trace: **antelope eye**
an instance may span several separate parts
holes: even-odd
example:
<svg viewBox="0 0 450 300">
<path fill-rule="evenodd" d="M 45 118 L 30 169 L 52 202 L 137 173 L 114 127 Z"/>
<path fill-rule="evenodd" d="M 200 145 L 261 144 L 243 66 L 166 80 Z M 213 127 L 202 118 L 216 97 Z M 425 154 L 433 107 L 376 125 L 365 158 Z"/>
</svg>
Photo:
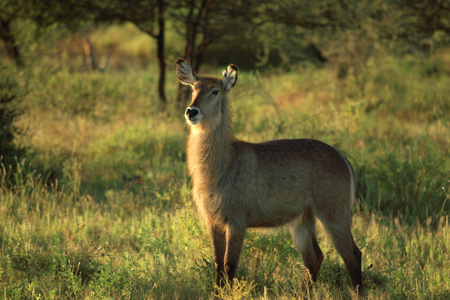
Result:
<svg viewBox="0 0 450 300">
<path fill-rule="evenodd" d="M 219 94 L 219 90 L 215 90 L 211 93 L 214 95 L 218 95 Z"/>
</svg>

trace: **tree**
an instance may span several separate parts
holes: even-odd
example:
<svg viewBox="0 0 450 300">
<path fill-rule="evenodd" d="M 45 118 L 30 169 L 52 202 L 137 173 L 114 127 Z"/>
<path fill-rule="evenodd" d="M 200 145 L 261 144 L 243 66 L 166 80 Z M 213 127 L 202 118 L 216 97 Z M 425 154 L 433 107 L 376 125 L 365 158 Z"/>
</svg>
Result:
<svg viewBox="0 0 450 300">
<path fill-rule="evenodd" d="M 395 26 L 391 32 L 392 38 L 399 38 L 418 48 L 428 50 L 433 47 L 433 42 L 435 38 L 435 34 L 439 32 L 443 34 L 441 38 L 447 45 L 450 40 L 450 2 L 446 0 L 422 1 L 424 0 L 396 0 L 392 2 L 393 9 L 397 12 Z"/>
<path fill-rule="evenodd" d="M 134 0 L 124 1 L 116 0 L 98 1 L 84 0 L 76 1 L 54 0 L 41 1 L 23 0 L 5 0 L 0 3 L 0 37 L 3 41 L 8 54 L 11 58 L 15 60 L 17 65 L 24 65 L 12 31 L 12 23 L 17 21 L 20 18 L 25 19 L 29 19 L 35 22 L 39 28 L 44 28 L 54 24 L 62 24 L 71 31 L 75 31 L 79 28 L 81 24 L 90 23 L 96 24 L 117 21 L 128 21 L 133 23 L 141 30 L 156 40 L 157 46 L 157 56 L 159 68 L 158 93 L 161 104 L 164 106 L 167 102 L 164 89 L 165 69 L 166 69 L 165 58 L 165 13 L 167 6 L 164 0 Z"/>
<path fill-rule="evenodd" d="M 194 72 L 198 72 L 202 64 L 204 55 L 207 49 L 213 44 L 223 39 L 229 35 L 239 35 L 245 31 L 245 27 L 251 27 L 255 25 L 255 18 L 258 14 L 259 2 L 255 0 L 231 0 L 227 1 L 209 0 L 173 0 L 170 12 L 171 19 L 174 20 L 179 32 L 184 33 L 185 41 L 184 51 L 182 55 L 189 63 L 193 67 Z M 189 88 L 180 84 L 177 97 L 177 104 L 178 108 L 184 107 L 186 99 L 188 99 L 190 92 Z"/>
<path fill-rule="evenodd" d="M 12 77 L 4 67 L 0 67 L 0 157 L 0 163 L 6 166 L 10 166 L 14 164 L 16 158 L 19 158 L 24 155 L 25 149 L 14 144 L 16 135 L 20 133 L 20 131 L 14 124 L 15 119 L 22 113 L 18 108 L 18 90 L 17 83 L 12 78 Z"/>
<path fill-rule="evenodd" d="M 3 40 L 8 57 L 15 61 L 16 65 L 19 67 L 23 66 L 23 62 L 21 54 L 15 40 L 14 36 L 12 32 L 11 23 L 11 19 L 0 19 L 0 38 Z"/>
<path fill-rule="evenodd" d="M 109 22 L 115 20 L 132 22 L 141 30 L 156 40 L 157 46 L 157 56 L 159 68 L 158 91 L 159 98 L 162 106 L 166 105 L 167 101 L 164 88 L 165 84 L 165 72 L 166 68 L 165 57 L 165 13 L 167 6 L 164 0 L 135 0 L 129 1 L 112 0 L 106 1 L 107 5 L 104 5 L 103 2 L 99 2 L 100 5 L 91 8 L 98 13 L 92 18 L 95 23 L 104 22 Z"/>
<path fill-rule="evenodd" d="M 128 21 L 133 23 L 142 31 L 156 40 L 157 46 L 157 56 L 159 68 L 158 93 L 161 105 L 165 106 L 167 101 L 164 88 L 165 84 L 165 71 L 166 67 L 165 60 L 165 12 L 167 7 L 166 0 L 131 0 L 127 1 L 115 0 L 98 1 L 84 0 L 76 1 L 52 0 L 41 1 L 35 10 L 41 12 L 33 15 L 33 20 L 40 26 L 47 26 L 54 23 L 64 24 L 69 29 L 74 31 L 79 27 L 82 22 L 89 22 L 94 24 L 105 23 L 116 21 Z"/>
<path fill-rule="evenodd" d="M 15 37 L 13 31 L 13 24 L 23 13 L 23 7 L 20 2 L 17 2 L 9 0 L 5 0 L 0 3 L 0 38 L 3 42 L 8 57 L 14 61 L 18 67 L 22 67 L 24 65 L 22 56 Z"/>
</svg>

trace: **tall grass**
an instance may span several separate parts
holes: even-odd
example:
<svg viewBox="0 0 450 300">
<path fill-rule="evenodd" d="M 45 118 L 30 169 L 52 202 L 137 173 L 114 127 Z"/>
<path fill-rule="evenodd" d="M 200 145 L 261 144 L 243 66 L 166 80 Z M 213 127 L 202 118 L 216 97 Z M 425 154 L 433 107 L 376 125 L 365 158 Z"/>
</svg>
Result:
<svg viewBox="0 0 450 300">
<path fill-rule="evenodd" d="M 18 162 L 15 174 L 3 167 L 0 172 L 0 293 L 4 299 L 206 299 L 211 297 L 214 279 L 212 252 L 206 230 L 197 215 L 190 196 L 190 181 L 185 168 L 185 143 L 188 132 L 183 120 L 183 113 L 171 108 L 164 113 L 157 110 L 155 65 L 139 71 L 118 71 L 102 73 L 73 73 L 63 68 L 47 71 L 37 65 L 33 69 L 15 73 L 16 79 L 26 92 L 24 99 L 27 111 L 18 124 L 29 133 L 23 140 L 29 151 L 29 158 Z M 255 142 L 277 138 L 313 137 L 334 145 L 349 157 L 357 172 L 357 195 L 353 226 L 354 236 L 363 253 L 363 279 L 368 299 L 392 298 L 443 299 L 450 297 L 449 249 L 450 175 L 450 116 L 449 112 L 450 76 L 444 72 L 429 74 L 431 62 L 389 58 L 371 62 L 358 73 L 339 80 L 333 68 L 302 67 L 289 72 L 241 72 L 236 88 L 229 94 L 233 103 L 236 137 Z M 247 234 L 234 289 L 222 291 L 223 299 L 286 299 L 304 297 L 316 299 L 346 299 L 354 297 L 343 263 L 319 227 L 319 243 L 326 256 L 314 290 L 307 289 L 308 275 L 285 229 L 278 229 L 269 233 L 250 230 Z M 174 100 L 178 82 L 168 73 L 168 95 Z"/>
</svg>

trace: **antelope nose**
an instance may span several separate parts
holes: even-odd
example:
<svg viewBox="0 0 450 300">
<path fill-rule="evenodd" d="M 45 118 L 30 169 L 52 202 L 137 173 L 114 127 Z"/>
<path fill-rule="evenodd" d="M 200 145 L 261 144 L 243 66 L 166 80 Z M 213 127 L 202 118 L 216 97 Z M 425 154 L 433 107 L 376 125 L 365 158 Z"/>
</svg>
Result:
<svg viewBox="0 0 450 300">
<path fill-rule="evenodd" d="M 188 107 L 186 110 L 186 116 L 190 119 L 194 117 L 199 113 L 199 109 L 195 107 Z"/>
</svg>

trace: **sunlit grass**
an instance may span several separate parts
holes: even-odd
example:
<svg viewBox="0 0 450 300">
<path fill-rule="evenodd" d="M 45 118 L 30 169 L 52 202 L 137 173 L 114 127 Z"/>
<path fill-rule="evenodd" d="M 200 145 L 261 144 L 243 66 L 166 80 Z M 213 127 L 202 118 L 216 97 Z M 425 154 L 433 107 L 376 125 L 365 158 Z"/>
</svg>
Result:
<svg viewBox="0 0 450 300">
<path fill-rule="evenodd" d="M 18 162 L 18 173 L 12 174 L 3 169 L 0 173 L 0 292 L 5 298 L 146 299 L 208 299 L 212 296 L 214 277 L 211 246 L 204 226 L 198 218 L 190 196 L 190 182 L 185 165 L 185 143 L 188 134 L 182 112 L 171 108 L 164 112 L 159 111 L 155 89 L 156 67 L 150 64 L 146 70 L 97 73 L 73 73 L 63 69 L 52 73 L 38 68 L 15 75 L 26 91 L 23 101 L 27 111 L 18 124 L 27 130 L 29 136 L 22 139 L 28 148 L 29 156 L 24 162 Z M 368 299 L 394 298 L 443 299 L 450 297 L 449 224 L 450 124 L 448 99 L 450 83 L 449 74 L 426 75 L 427 65 L 409 60 L 399 61 L 389 58 L 384 61 L 370 63 L 361 73 L 338 79 L 333 68 L 301 67 L 286 73 L 278 71 L 273 73 L 241 72 L 236 86 L 229 95 L 233 105 L 236 137 L 255 142 L 280 138 L 316 138 L 330 143 L 348 156 L 357 173 L 357 195 L 353 225 L 354 236 L 363 253 L 363 281 Z M 247 235 L 238 271 L 239 282 L 232 291 L 222 291 L 225 299 L 288 299 L 302 297 L 314 299 L 346 299 L 354 297 L 343 263 L 319 226 L 319 242 L 325 257 L 315 289 L 307 290 L 304 266 L 286 231 L 282 229 L 266 233 L 250 230 Z M 169 73 L 167 87 L 170 101 L 174 101 L 178 83 L 174 74 Z M 210 70 L 211 75 L 221 75 L 221 69 Z"/>
</svg>

